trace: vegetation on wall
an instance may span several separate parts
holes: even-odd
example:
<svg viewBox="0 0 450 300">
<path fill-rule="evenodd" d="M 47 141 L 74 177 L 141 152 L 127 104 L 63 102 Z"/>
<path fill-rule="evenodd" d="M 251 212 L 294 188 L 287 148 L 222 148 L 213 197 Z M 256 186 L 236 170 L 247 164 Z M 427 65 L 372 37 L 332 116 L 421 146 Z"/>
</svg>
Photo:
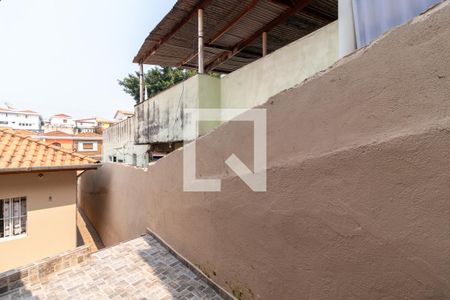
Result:
<svg viewBox="0 0 450 300">
<path fill-rule="evenodd" d="M 145 86 L 149 98 L 150 98 L 163 91 L 196 74 L 196 71 L 170 67 L 155 67 L 146 72 L 144 76 Z M 139 71 L 134 74 L 130 74 L 123 79 L 118 81 L 120 85 L 126 93 L 132 96 L 134 100 L 138 103 L 140 99 L 139 84 Z"/>
</svg>

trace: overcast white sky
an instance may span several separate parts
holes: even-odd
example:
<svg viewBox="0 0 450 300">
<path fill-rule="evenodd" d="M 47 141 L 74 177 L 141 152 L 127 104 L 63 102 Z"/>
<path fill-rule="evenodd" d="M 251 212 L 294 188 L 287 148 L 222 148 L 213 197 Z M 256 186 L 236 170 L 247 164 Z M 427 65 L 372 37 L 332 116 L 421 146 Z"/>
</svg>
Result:
<svg viewBox="0 0 450 300">
<path fill-rule="evenodd" d="M 65 113 L 77 117 L 100 116 L 111 119 L 117 109 L 133 109 L 134 100 L 125 94 L 116 81 L 137 70 L 137 65 L 132 64 L 132 60 L 148 33 L 172 7 L 176 0 L 0 0 L 0 107 L 5 101 L 20 109 L 31 109 L 41 113 L 46 117 L 58 113 Z"/>
</svg>

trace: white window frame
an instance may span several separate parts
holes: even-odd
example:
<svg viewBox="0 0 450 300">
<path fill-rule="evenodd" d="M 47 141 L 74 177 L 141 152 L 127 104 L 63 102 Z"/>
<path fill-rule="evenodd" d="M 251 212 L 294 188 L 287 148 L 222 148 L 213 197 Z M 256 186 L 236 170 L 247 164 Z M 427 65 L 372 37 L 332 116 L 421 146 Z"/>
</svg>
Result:
<svg viewBox="0 0 450 300">
<path fill-rule="evenodd" d="M 97 152 L 98 150 L 98 142 L 96 141 L 81 141 L 83 142 L 79 142 L 78 151 L 79 152 Z M 85 149 L 84 146 L 86 144 L 92 144 L 93 146 L 93 148 L 91 149 Z M 81 148 L 80 146 L 81 144 Z"/>
<path fill-rule="evenodd" d="M 3 224 L 0 228 L 3 232 L 2 233 L 3 237 L 0 237 L 0 242 L 12 240 L 22 238 L 27 236 L 28 228 L 27 201 L 27 197 L 23 196 L 24 197 L 18 197 L 4 198 L 0 200 L 4 204 L 1 206 L 3 210 L 0 220 Z M 18 200 L 18 205 L 15 210 L 14 204 Z M 15 233 L 15 229 L 19 229 L 18 233 Z M 25 209 L 23 209 L 23 203 L 25 203 Z M 25 223 L 23 227 L 22 225 L 23 221 Z M 25 210 L 24 212 L 21 210 Z"/>
</svg>

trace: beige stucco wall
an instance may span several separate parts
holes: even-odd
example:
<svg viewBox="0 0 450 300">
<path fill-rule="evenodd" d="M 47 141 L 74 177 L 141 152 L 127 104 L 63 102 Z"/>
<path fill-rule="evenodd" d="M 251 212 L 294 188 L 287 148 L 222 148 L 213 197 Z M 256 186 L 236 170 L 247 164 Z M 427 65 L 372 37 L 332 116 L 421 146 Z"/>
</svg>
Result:
<svg viewBox="0 0 450 300">
<path fill-rule="evenodd" d="M 217 193 L 198 193 L 182 192 L 182 151 L 177 150 L 145 171 L 123 166 L 106 165 L 99 170 L 82 175 L 81 185 L 85 187 L 80 198 L 88 208 L 89 216 L 107 245 L 138 236 L 148 226 L 175 249 L 228 290 L 245 299 L 450 299 L 450 202 L 448 198 L 450 191 L 450 51 L 450 5 L 447 1 L 445 7 L 430 16 L 422 16 L 411 24 L 394 31 L 368 49 L 364 49 L 340 62 L 330 70 L 296 88 L 280 93 L 261 107 L 267 109 L 268 192 L 254 193 L 222 162 L 233 152 L 250 166 L 253 152 L 252 127 L 238 122 L 227 123 L 197 141 L 197 176 L 203 178 L 218 178 L 222 180 L 222 191 Z"/>
<path fill-rule="evenodd" d="M 0 240 L 0 272 L 17 267 L 72 249 L 76 247 L 76 171 L 67 171 L 63 172 L 45 173 L 43 177 L 39 177 L 37 173 L 14 175 L 0 175 L 0 199 L 27 196 L 27 215 L 28 219 L 27 230 L 27 235 L 13 240 Z"/>
<path fill-rule="evenodd" d="M 339 53 L 338 32 L 338 23 L 336 21 L 270 54 L 265 57 L 250 64 L 222 78 L 221 83 L 221 106 L 224 108 L 250 108 L 261 104 L 265 102 L 271 97 L 282 91 L 293 87 L 299 84 L 306 79 L 320 71 L 328 68 L 338 60 Z"/>
</svg>

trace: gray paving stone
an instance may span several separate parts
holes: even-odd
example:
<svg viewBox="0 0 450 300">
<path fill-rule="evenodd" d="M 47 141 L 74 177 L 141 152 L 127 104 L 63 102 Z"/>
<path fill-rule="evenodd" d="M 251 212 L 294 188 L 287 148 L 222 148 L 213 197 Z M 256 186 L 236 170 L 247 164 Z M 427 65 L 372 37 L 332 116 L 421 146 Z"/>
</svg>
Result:
<svg viewBox="0 0 450 300">
<path fill-rule="evenodd" d="M 12 294 L 0 296 L 0 300 L 13 299 L 78 299 L 146 299 L 150 300 L 189 299 L 222 299 L 219 295 L 180 262 L 155 240 L 150 236 L 146 235 L 137 239 L 94 253 L 90 260 L 53 276 L 46 283 L 36 284 L 32 286 L 26 284 Z"/>
</svg>

